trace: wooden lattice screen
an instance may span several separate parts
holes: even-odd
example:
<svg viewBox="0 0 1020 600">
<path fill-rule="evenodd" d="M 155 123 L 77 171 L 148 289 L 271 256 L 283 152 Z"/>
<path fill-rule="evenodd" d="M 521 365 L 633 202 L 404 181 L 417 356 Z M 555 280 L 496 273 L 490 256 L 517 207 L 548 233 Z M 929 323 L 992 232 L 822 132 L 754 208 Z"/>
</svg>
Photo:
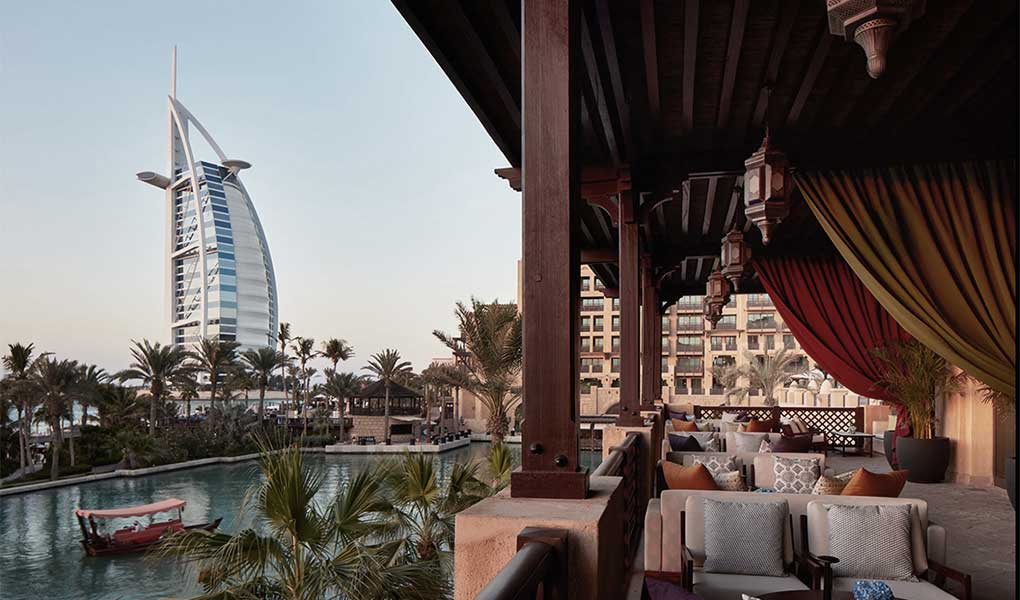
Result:
<svg viewBox="0 0 1020 600">
<path fill-rule="evenodd" d="M 765 406 L 708 406 L 694 405 L 695 419 L 720 419 L 723 412 L 745 412 L 752 418 L 760 420 L 770 420 L 787 421 L 795 417 L 802 419 L 808 427 L 827 434 L 830 445 L 836 443 L 851 445 L 862 444 L 863 440 L 857 439 L 845 440 L 833 434 L 838 431 L 864 431 L 864 407 L 847 407 Z"/>
</svg>

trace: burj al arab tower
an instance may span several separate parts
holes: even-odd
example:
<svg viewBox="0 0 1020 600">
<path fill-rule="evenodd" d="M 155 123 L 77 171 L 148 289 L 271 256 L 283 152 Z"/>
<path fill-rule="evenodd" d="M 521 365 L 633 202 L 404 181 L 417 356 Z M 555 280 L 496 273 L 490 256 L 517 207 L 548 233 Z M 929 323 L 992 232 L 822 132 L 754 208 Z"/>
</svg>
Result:
<svg viewBox="0 0 1020 600">
<path fill-rule="evenodd" d="M 176 97 L 176 53 L 173 49 L 170 93 L 168 99 L 168 175 L 148 171 L 136 173 L 139 180 L 164 190 L 166 210 L 165 277 L 169 340 L 177 346 L 192 346 L 202 338 L 236 341 L 245 349 L 263 346 L 275 346 L 278 327 L 278 303 L 276 280 L 267 240 L 252 201 L 240 177 L 240 171 L 252 167 L 248 162 L 227 157 L 206 129 Z M 215 154 L 215 159 L 195 156 L 190 136 L 194 131 L 202 136 Z"/>
</svg>

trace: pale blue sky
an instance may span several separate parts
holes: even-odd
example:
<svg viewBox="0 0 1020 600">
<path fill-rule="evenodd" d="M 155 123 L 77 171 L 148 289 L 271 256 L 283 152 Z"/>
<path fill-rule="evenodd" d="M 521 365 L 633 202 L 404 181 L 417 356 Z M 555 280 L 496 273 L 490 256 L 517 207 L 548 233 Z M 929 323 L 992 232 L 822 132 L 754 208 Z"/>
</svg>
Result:
<svg viewBox="0 0 1020 600">
<path fill-rule="evenodd" d="M 228 154 L 254 163 L 244 180 L 262 220 L 276 268 L 282 318 L 300 336 L 347 338 L 358 354 L 348 367 L 358 369 L 369 354 L 388 347 L 398 348 L 419 369 L 444 351 L 431 335 L 433 328 L 452 329 L 454 302 L 475 296 L 513 301 L 516 291 L 516 261 L 520 253 L 520 198 L 491 172 L 507 163 L 447 78 L 389 1 L 299 1 L 58 2 L 0 2 L 0 350 L 16 340 L 113 370 L 127 366 L 130 338 L 164 339 L 162 239 L 165 218 L 162 192 L 134 180 L 135 171 L 166 169 L 166 104 L 171 46 L 178 45 L 178 98 L 198 117 Z"/>
</svg>

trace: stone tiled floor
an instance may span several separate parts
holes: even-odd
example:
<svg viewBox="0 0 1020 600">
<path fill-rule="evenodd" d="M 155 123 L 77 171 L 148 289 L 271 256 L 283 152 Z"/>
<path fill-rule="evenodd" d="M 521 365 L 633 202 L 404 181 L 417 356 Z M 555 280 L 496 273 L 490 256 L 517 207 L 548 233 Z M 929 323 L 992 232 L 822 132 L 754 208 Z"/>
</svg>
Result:
<svg viewBox="0 0 1020 600">
<path fill-rule="evenodd" d="M 997 488 L 981 488 L 958 484 L 918 484 L 908 482 L 901 496 L 920 498 L 929 502 L 929 519 L 947 528 L 948 541 L 948 566 L 972 575 L 974 600 L 1004 600 L 1017 598 L 1016 587 L 1016 515 L 1004 490 Z M 876 454 L 874 458 L 843 457 L 833 454 L 826 462 L 837 474 L 863 466 L 874 472 L 886 472 L 890 470 L 883 456 Z M 955 593 L 960 590 L 951 587 L 950 591 Z"/>
</svg>

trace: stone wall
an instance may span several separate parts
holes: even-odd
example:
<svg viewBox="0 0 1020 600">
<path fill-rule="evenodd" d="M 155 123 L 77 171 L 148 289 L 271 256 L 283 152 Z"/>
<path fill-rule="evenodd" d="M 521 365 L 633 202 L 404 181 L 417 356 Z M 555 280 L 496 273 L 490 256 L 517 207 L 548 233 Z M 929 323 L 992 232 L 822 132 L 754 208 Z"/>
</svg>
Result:
<svg viewBox="0 0 1020 600">
<path fill-rule="evenodd" d="M 381 416 L 368 416 L 352 415 L 353 427 L 350 433 L 352 440 L 356 440 L 359 437 L 374 437 L 376 441 L 380 443 L 385 440 L 385 417 Z M 413 439 L 415 435 L 393 435 L 390 440 L 394 443 L 407 443 Z M 391 428 L 395 424 L 400 422 L 391 417 L 390 422 Z M 412 431 L 418 431 L 419 425 L 416 423 L 412 425 Z"/>
</svg>

